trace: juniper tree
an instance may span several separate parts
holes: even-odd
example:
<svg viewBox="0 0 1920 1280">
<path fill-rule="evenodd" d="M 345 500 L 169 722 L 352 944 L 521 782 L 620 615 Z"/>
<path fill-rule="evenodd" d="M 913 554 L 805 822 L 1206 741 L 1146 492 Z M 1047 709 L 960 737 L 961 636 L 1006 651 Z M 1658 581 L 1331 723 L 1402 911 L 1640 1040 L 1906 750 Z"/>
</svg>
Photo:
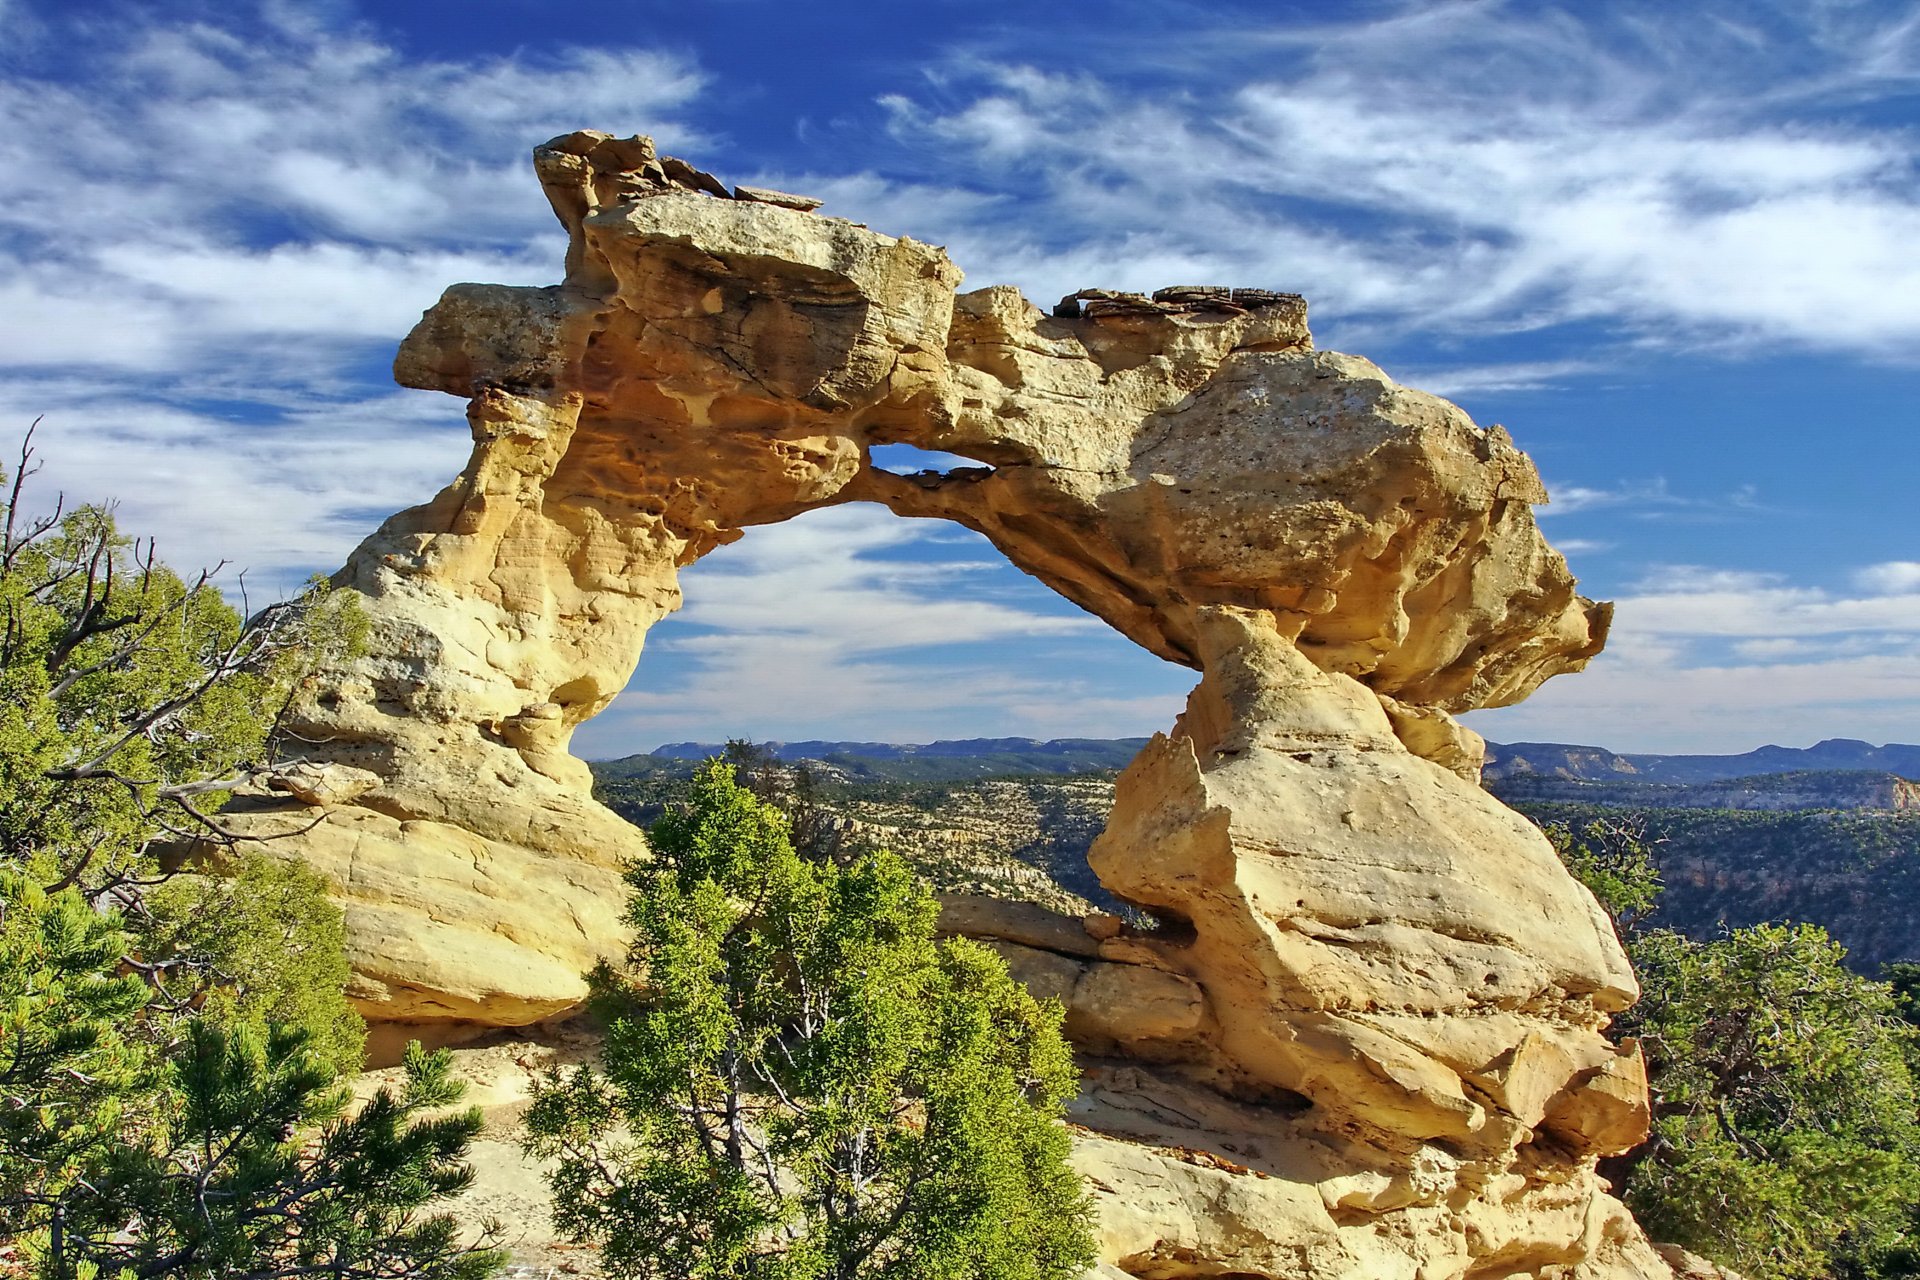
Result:
<svg viewBox="0 0 1920 1280">
<path fill-rule="evenodd" d="M 1775 1278 L 1913 1274 L 1884 1268 L 1882 1260 L 1913 1248 L 1912 1206 L 1920 1199 L 1920 1094 L 1910 1067 L 1914 1031 L 1901 1020 L 1891 989 L 1847 970 L 1844 950 L 1817 925 L 1754 925 L 1702 943 L 1669 931 L 1649 931 L 1635 939 L 1631 953 L 1644 990 L 1640 1004 L 1622 1017 L 1622 1031 L 1639 1038 L 1649 1062 L 1654 1111 L 1652 1135 L 1646 1145 L 1611 1168 L 1629 1203 L 1656 1238 L 1684 1243 L 1751 1276 Z"/>
<path fill-rule="evenodd" d="M 633 946 L 626 971 L 603 966 L 593 977 L 594 1006 L 607 1027 L 600 1067 L 548 1075 L 528 1113 L 528 1149 L 554 1160 L 555 1223 L 572 1238 L 595 1242 L 615 1275 L 688 1280 L 1046 1280 L 1080 1275 L 1092 1259 L 1087 1195 L 1066 1162 L 1067 1136 L 1057 1120 L 1076 1079 L 1057 1004 L 1037 1004 L 978 943 L 934 940 L 935 902 L 899 859 L 881 852 L 844 865 L 797 856 L 784 818 L 737 783 L 731 766 L 711 761 L 695 775 L 688 804 L 650 829 L 656 861 L 630 870 Z"/>
<path fill-rule="evenodd" d="M 1614 1024 L 1618 1034 L 1637 1038 L 1647 1058 L 1653 1115 L 1648 1143 L 1601 1167 L 1654 1238 L 1682 1244 L 1759 1280 L 1890 1277 L 1920 1275 L 1920 1089 L 1914 1070 L 1920 1043 L 1894 988 L 1849 971 L 1844 950 L 1816 925 L 1759 924 L 1701 941 L 1645 923 L 1657 901 L 1660 880 L 1649 850 L 1632 824 L 1593 820 L 1577 830 L 1547 829 L 1562 857 L 1615 918 L 1642 987 L 1641 999 Z"/>
<path fill-rule="evenodd" d="M 458 1157 L 480 1122 L 475 1114 L 429 1115 L 458 1096 L 444 1057 L 410 1056 L 407 1087 L 347 1114 L 338 1072 L 358 1064 L 364 1031 L 345 998 L 340 918 L 317 874 L 230 837 L 217 814 L 229 792 L 274 768 L 276 718 L 312 664 L 357 644 L 356 616 L 318 589 L 242 619 L 205 574 L 187 581 L 117 530 L 109 510 L 88 506 L 31 517 L 21 507 L 22 482 L 32 473 L 29 443 L 0 511 L 0 1236 L 13 1263 L 57 1280 L 93 1275 L 274 1277 L 323 1271 L 341 1277 L 474 1276 L 496 1265 L 497 1254 L 457 1239 L 452 1222 L 422 1210 L 464 1184 Z M 160 853 L 195 846 L 218 853 L 220 877 L 185 876 Z"/>
</svg>

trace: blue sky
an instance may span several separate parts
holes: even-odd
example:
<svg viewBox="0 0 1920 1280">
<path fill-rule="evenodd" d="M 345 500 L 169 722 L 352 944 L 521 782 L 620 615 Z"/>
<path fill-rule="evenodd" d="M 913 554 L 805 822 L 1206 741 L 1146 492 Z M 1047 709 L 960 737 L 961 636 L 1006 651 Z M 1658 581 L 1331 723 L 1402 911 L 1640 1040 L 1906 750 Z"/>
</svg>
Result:
<svg viewBox="0 0 1920 1280">
<path fill-rule="evenodd" d="M 1508 429 L 1538 461 L 1556 500 L 1541 517 L 1592 595 L 1619 601 L 1614 645 L 1583 675 L 1556 679 L 1524 706 L 1471 718 L 1489 737 L 1594 742 L 1625 750 L 1730 751 L 1837 736 L 1920 742 L 1920 171 L 1920 10 L 1907 3 L 1109 3 L 1004 6 L 722 0 L 112 3 L 0 0 L 0 419 L 10 436 L 44 414 L 42 493 L 108 499 L 175 564 L 245 566 L 258 592 L 331 568 L 385 513 L 428 497 L 465 459 L 459 403 L 389 384 L 393 344 L 448 282 L 552 282 L 563 243 L 527 166 L 532 145 L 577 126 L 644 133 L 724 177 L 824 196 L 828 212 L 946 245 L 973 285 L 1014 282 L 1043 304 L 1073 289 L 1219 282 L 1306 293 L 1320 346 L 1356 352 Z M 1146 656 L 1009 567 L 967 532 L 845 507 L 751 534 L 686 574 L 687 609 L 655 631 L 633 687 L 578 742 L 601 757 L 686 738 L 1140 735 L 1168 725 L 1193 677 Z"/>
</svg>

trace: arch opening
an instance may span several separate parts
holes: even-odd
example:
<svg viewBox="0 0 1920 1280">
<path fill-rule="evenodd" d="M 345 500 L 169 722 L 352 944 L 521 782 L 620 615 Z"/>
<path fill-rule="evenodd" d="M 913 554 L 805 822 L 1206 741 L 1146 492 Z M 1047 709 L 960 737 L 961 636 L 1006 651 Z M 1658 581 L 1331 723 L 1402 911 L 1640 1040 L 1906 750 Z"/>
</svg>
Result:
<svg viewBox="0 0 1920 1280">
<path fill-rule="evenodd" d="M 876 503 L 861 502 L 810 510 L 776 525 L 756 526 L 679 572 L 683 608 L 653 625 L 632 679 L 607 709 L 578 728 L 572 749 L 585 760 L 606 760 L 675 742 L 820 740 L 918 744 L 968 738 L 1135 738 L 1163 729 L 1177 714 L 1195 678 L 1191 671 L 1156 657 L 1013 565 L 985 536 L 950 521 L 902 518 Z"/>
</svg>

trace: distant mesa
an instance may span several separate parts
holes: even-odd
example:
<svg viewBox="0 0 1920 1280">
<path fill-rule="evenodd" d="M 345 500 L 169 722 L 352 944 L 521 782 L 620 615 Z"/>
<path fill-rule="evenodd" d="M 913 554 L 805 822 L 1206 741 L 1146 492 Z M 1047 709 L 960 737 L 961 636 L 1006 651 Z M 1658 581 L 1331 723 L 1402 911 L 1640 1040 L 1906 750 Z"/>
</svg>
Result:
<svg viewBox="0 0 1920 1280">
<path fill-rule="evenodd" d="M 1703 808 L 1920 808 L 1920 746 L 1830 739 L 1808 749 L 1767 746 L 1741 754 L 1664 755 L 1614 752 L 1603 747 L 1555 743 L 1487 743 L 1483 783 L 1503 799 L 1613 802 Z M 1096 739 L 974 738 L 917 744 L 821 740 L 757 742 L 757 746 L 784 761 L 812 761 L 832 765 L 856 778 L 889 777 L 927 781 L 1093 772 L 1122 769 L 1149 741 L 1142 738 Z M 648 753 L 595 763 L 597 774 L 615 777 L 657 760 L 699 761 L 725 752 L 723 743 L 665 743 Z"/>
<path fill-rule="evenodd" d="M 1623 754 L 1596 747 L 1549 743 L 1488 744 L 1485 777 L 1491 784 L 1528 775 L 1594 782 L 1629 780 L 1646 783 L 1702 783 L 1784 773 L 1827 771 L 1868 771 L 1910 779 L 1920 778 L 1920 746 L 1891 743 L 1881 747 L 1853 739 L 1828 739 L 1806 749 L 1767 745 L 1746 753 L 1727 755 Z"/>
</svg>

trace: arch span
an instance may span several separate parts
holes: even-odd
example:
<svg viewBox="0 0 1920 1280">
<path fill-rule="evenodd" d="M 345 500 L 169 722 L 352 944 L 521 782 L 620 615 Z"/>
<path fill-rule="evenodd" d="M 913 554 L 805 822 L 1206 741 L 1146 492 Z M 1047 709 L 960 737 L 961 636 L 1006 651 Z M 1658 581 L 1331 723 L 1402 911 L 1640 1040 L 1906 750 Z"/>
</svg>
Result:
<svg viewBox="0 0 1920 1280">
<path fill-rule="evenodd" d="M 330 761 L 329 818 L 297 843 L 336 883 L 348 914 L 358 999 L 373 1020 L 514 1025 L 564 1012 L 594 957 L 619 947 L 620 862 L 645 853 L 641 836 L 595 803 L 569 738 L 628 682 L 649 626 L 678 605 L 677 571 L 751 527 L 853 500 L 977 529 L 1017 565 L 1151 652 L 1202 673 L 1184 716 L 1129 768 L 1093 863 L 1107 886 L 1191 928 L 1147 937 L 977 908 L 966 923 L 1070 1003 L 1089 1051 L 1125 1064 L 1138 1093 L 1205 1094 L 1195 1126 L 1250 1127 L 1257 1140 L 1186 1132 L 1183 1145 L 1287 1153 L 1258 1158 L 1316 1195 L 1289 1220 L 1338 1263 L 1312 1274 L 1401 1275 L 1375 1257 L 1480 1256 L 1576 1263 L 1611 1237 L 1597 1226 L 1593 1158 L 1633 1143 L 1646 1115 L 1638 1061 L 1599 1034 L 1635 987 L 1608 923 L 1533 829 L 1478 789 L 1479 742 L 1452 715 L 1520 700 L 1548 676 L 1577 669 L 1602 645 L 1609 611 L 1583 598 L 1530 511 L 1546 494 L 1511 439 L 1357 358 L 1313 350 L 1300 298 L 1251 290 L 1173 288 L 1152 299 L 1087 290 L 1046 315 L 1005 286 L 955 293 L 961 276 L 940 249 L 784 204 L 726 198 L 642 140 L 579 132 L 537 150 L 535 165 L 570 239 L 565 282 L 547 289 L 454 285 L 405 340 L 394 368 L 401 383 L 467 397 L 475 444 L 467 470 L 433 501 L 392 517 L 340 571 L 374 621 L 374 653 L 329 677 L 294 727 Z M 1280 1274 L 1259 1243 L 1152 1241 L 1246 1274 Z M 873 450 L 895 443 L 983 464 L 902 476 L 875 464 Z M 1508 1206 L 1462 1236 L 1452 1216 L 1499 1175 Z M 1342 1234 L 1391 1212 L 1397 1244 Z M 266 826 L 297 820 L 289 800 L 244 815 Z M 1109 1128 L 1153 1135 L 1146 1104 Z"/>
</svg>

